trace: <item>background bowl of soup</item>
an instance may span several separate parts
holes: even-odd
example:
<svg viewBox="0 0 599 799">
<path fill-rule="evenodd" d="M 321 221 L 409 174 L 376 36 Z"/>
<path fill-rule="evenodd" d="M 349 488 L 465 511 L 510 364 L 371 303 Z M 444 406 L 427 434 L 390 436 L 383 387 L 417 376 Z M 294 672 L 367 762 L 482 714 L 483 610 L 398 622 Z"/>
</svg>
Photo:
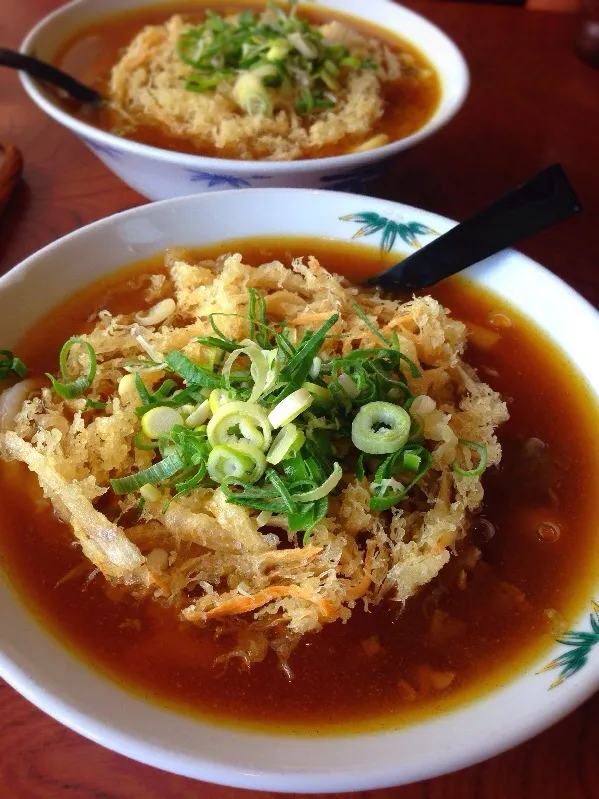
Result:
<svg viewBox="0 0 599 799">
<path fill-rule="evenodd" d="M 106 115 L 88 110 L 77 111 L 61 102 L 51 90 L 25 75 L 22 84 L 36 104 L 52 117 L 75 133 L 118 177 L 145 196 L 155 200 L 214 190 L 255 187 L 294 187 L 354 190 L 383 172 L 385 161 L 436 132 L 458 112 L 468 91 L 469 75 L 462 53 L 444 33 L 418 14 L 387 0 L 372 0 L 366 16 L 360 0 L 332 0 L 306 5 L 324 21 L 337 18 L 369 36 L 380 38 L 405 52 L 430 74 L 425 82 L 398 82 L 389 95 L 385 111 L 373 135 L 388 135 L 391 143 L 361 152 L 345 152 L 342 146 L 291 161 L 259 160 L 236 160 L 215 152 L 200 155 L 188 141 L 176 140 L 153 128 L 135 132 L 128 138 L 110 133 Z M 149 13 L 147 0 L 76 0 L 43 19 L 28 35 L 21 50 L 65 67 L 83 80 L 101 84 L 119 57 L 120 48 L 129 42 L 146 23 L 166 20 L 174 12 L 195 7 L 192 3 L 174 4 Z"/>
<path fill-rule="evenodd" d="M 355 614 L 347 624 L 334 623 L 291 657 L 295 680 L 287 681 L 274 660 L 253 665 L 249 673 L 232 667 L 218 673 L 172 618 L 167 646 L 165 619 L 153 626 L 125 625 L 119 605 L 97 591 L 97 580 L 84 591 L 61 578 L 62 557 L 50 527 L 24 520 L 33 511 L 19 504 L 19 486 L 14 487 L 0 533 L 0 675 L 42 710 L 92 740 L 142 762 L 191 777 L 240 787 L 280 791 L 343 791 L 387 786 L 431 777 L 485 759 L 541 731 L 585 700 L 599 685 L 599 643 L 596 492 L 599 454 L 593 445 L 599 390 L 599 368 L 593 343 L 599 338 L 599 315 L 587 302 L 544 268 L 516 252 L 507 250 L 431 291 L 471 331 L 466 359 L 509 401 L 510 421 L 499 430 L 503 467 L 484 476 L 484 521 L 471 531 L 476 547 L 464 581 L 438 582 L 408 601 L 404 610 Z M 36 324 L 47 324 L 40 348 L 99 308 L 97 294 L 115 287 L 114 271 L 139 260 L 147 271 L 169 247 L 194 247 L 198 259 L 239 250 L 251 264 L 313 252 L 327 268 L 361 278 L 406 255 L 452 227 L 453 221 L 412 207 L 351 194 L 279 189 L 198 195 L 140 207 L 92 224 L 44 248 L 0 279 L 0 345 L 18 352 L 23 336 Z M 103 281 L 73 304 L 64 301 L 95 281 Z"/>
</svg>

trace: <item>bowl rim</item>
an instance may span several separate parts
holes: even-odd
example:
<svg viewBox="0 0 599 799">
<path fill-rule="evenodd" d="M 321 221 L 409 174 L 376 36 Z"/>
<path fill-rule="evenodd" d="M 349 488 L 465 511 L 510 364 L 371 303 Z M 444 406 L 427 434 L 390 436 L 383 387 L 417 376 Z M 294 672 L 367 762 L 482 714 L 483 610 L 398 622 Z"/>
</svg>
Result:
<svg viewBox="0 0 599 799">
<path fill-rule="evenodd" d="M 350 764 L 347 771 L 327 773 L 296 770 L 249 768 L 216 762 L 200 752 L 192 759 L 182 754 L 167 762 L 168 749 L 118 728 L 103 719 L 98 711 L 89 711 L 33 678 L 0 641 L 0 673 L 7 682 L 38 707 L 68 727 L 105 747 L 149 765 L 197 779 L 209 780 L 234 787 L 282 791 L 326 792 L 374 789 L 428 778 L 466 767 L 500 753 L 540 732 L 569 713 L 592 695 L 599 684 L 599 668 L 589 669 L 579 681 L 571 681 L 555 700 L 538 709 L 538 714 L 502 731 L 488 741 L 476 739 L 467 751 L 436 758 L 426 767 L 398 765 L 390 757 L 388 767 L 372 772 L 367 765 Z M 139 216 L 175 210 L 188 204 L 251 199 L 261 201 L 301 195 L 306 201 L 319 196 L 334 209 L 345 201 L 366 200 L 381 209 L 395 208 L 403 213 L 423 213 L 423 209 L 376 198 L 365 198 L 361 195 L 319 190 L 276 188 L 263 189 L 241 189 L 235 193 L 220 191 L 208 196 L 202 194 L 165 200 L 128 209 L 78 229 L 38 250 L 0 278 L 0 294 L 7 286 L 32 279 L 39 261 L 80 237 L 84 239 L 91 231 L 108 230 L 117 223 Z M 512 250 L 507 250 L 495 257 L 498 266 L 514 256 L 522 266 L 527 264 L 547 282 L 591 315 L 594 324 L 599 326 L 599 312 L 586 300 L 547 268 Z M 391 743 L 400 730 L 388 729 L 376 735 Z M 360 740 L 362 733 L 346 736 L 327 736 L 328 741 Z M 483 263 L 474 267 L 474 279 L 490 265 Z M 452 226 L 452 220 L 429 212 L 424 213 Z M 485 700 L 481 697 L 468 703 L 467 707 L 474 707 Z M 117 700 L 117 686 L 110 680 L 111 693 Z M 512 685 L 523 675 L 521 670 L 509 681 Z M 267 739 L 277 739 L 275 727 Z M 228 724 L 227 731 L 234 735 L 234 724 Z M 412 726 L 425 726 L 428 717 Z M 248 735 L 260 737 L 260 733 L 248 731 Z M 77 664 L 86 667 L 83 661 L 76 657 Z M 293 740 L 300 742 L 305 739 L 299 736 Z M 460 705 L 455 712 L 460 713 L 464 706 Z M 449 718 L 453 710 L 444 715 Z M 519 308 L 526 315 L 526 308 Z"/>
<path fill-rule="evenodd" d="M 454 60 L 455 66 L 461 77 L 459 88 L 452 102 L 443 112 L 439 113 L 445 92 L 442 85 L 438 106 L 424 125 L 412 134 L 377 148 L 360 153 L 352 153 L 313 159 L 307 158 L 285 161 L 226 159 L 168 150 L 117 136 L 81 120 L 61 108 L 43 89 L 42 84 L 23 72 L 19 73 L 22 85 L 33 102 L 52 118 L 84 139 L 137 156 L 150 158 L 189 168 L 204 166 L 228 171 L 255 172 L 257 168 L 273 176 L 288 172 L 302 173 L 329 169 L 358 168 L 374 161 L 383 160 L 427 138 L 449 122 L 462 108 L 470 89 L 470 74 L 466 60 L 462 52 L 451 38 L 442 29 L 422 15 L 392 0 L 370 0 L 378 5 L 390 7 L 425 27 L 436 36 L 443 39 Z M 27 34 L 20 46 L 20 52 L 35 56 L 35 45 L 47 26 L 63 16 L 67 17 L 73 9 L 89 4 L 88 0 L 72 0 L 43 17 Z M 368 23 L 367 18 L 355 13 L 345 12 Z M 336 11 L 326 6 L 326 0 L 322 0 L 324 10 Z"/>
</svg>

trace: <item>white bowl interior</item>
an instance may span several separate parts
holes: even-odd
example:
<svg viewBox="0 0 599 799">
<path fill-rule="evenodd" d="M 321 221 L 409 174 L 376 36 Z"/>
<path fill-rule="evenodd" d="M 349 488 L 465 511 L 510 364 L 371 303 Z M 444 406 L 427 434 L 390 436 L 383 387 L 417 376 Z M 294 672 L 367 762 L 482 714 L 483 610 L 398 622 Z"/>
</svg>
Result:
<svg viewBox="0 0 599 799">
<path fill-rule="evenodd" d="M 54 717 L 93 740 L 143 762 L 192 777 L 243 787 L 282 791 L 357 790 L 409 782 L 466 766 L 515 744 L 552 723 L 588 697 L 599 685 L 599 646 L 591 652 L 587 666 L 558 689 L 547 693 L 553 675 L 535 675 L 536 667 L 476 702 L 403 729 L 351 736 L 289 737 L 266 734 L 201 722 L 142 701 L 78 661 L 33 618 L 1 574 L 0 579 L 0 674 L 26 697 Z M 370 210 L 397 222 L 418 221 L 441 233 L 453 226 L 450 220 L 402 205 L 347 194 L 267 189 L 202 195 L 143 206 L 84 228 L 43 249 L 0 280 L 0 342 L 8 348 L 38 319 L 75 290 L 129 262 L 155 254 L 169 246 L 201 245 L 251 236 L 310 236 L 349 241 L 357 227 L 340 217 Z M 599 397 L 599 367 L 593 345 L 599 338 L 599 317 L 592 307 L 545 269 L 519 254 L 508 250 L 469 271 L 469 278 L 486 286 L 525 311 L 555 341 L 586 376 L 591 390 Z M 398 242 L 397 255 L 409 247 Z M 576 318 L 576 327 L 566 320 Z"/>
</svg>

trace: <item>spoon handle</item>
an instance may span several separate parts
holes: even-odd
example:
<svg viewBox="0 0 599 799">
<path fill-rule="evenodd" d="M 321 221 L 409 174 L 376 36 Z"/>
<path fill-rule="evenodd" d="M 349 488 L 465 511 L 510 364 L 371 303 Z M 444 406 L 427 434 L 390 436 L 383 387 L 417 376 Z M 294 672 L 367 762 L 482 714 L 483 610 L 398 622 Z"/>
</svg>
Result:
<svg viewBox="0 0 599 799">
<path fill-rule="evenodd" d="M 415 290 L 430 286 L 554 224 L 580 211 L 581 205 L 560 164 L 554 164 L 541 171 L 527 182 L 512 191 L 383 273 L 368 280 L 368 284 L 388 289 L 400 289 Z"/>
<path fill-rule="evenodd" d="M 99 103 L 104 100 L 99 93 L 81 83 L 65 72 L 51 65 L 32 56 L 8 49 L 0 47 L 0 65 L 25 72 L 32 77 L 54 85 L 62 89 L 75 99 L 83 103 Z"/>
</svg>

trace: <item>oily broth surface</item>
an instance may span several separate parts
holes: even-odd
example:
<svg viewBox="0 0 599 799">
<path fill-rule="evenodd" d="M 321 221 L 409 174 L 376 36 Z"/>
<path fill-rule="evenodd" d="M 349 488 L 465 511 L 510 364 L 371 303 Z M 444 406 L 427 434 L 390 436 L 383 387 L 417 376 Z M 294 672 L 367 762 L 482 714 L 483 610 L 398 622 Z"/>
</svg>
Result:
<svg viewBox="0 0 599 799">
<path fill-rule="evenodd" d="M 111 69 L 119 59 L 123 50 L 144 26 L 162 23 L 174 14 L 181 13 L 194 22 L 201 18 L 199 10 L 209 7 L 219 12 L 262 7 L 256 4 L 226 3 L 175 3 L 171 5 L 156 5 L 107 17 L 75 33 L 60 48 L 53 61 L 59 67 L 107 95 Z M 388 85 L 386 92 L 386 111 L 372 131 L 372 135 L 387 134 L 392 141 L 404 138 L 421 128 L 433 114 L 439 102 L 441 89 L 438 76 L 423 54 L 407 41 L 394 36 L 384 29 L 338 12 L 328 13 L 322 9 L 301 8 L 301 15 L 313 23 L 337 19 L 365 34 L 388 43 L 393 49 L 408 53 L 414 57 L 416 65 L 431 69 L 431 78 L 423 80 L 405 77 Z M 186 139 L 169 134 L 151 125 L 139 124 L 129 138 L 139 142 L 164 149 L 219 158 L 235 158 L 235 154 L 218 149 L 202 148 L 201 152 Z M 78 107 L 63 99 L 62 104 L 78 118 L 104 130 L 114 131 L 114 115 L 108 108 Z M 309 154 L 311 158 L 334 156 L 344 154 L 353 142 L 346 140 Z"/>
<path fill-rule="evenodd" d="M 149 602 L 139 606 L 119 589 L 108 588 L 102 579 L 85 582 L 91 568 L 60 584 L 66 573 L 83 561 L 68 528 L 46 507 L 30 501 L 39 494 L 35 479 L 21 465 L 1 464 L 0 485 L 13 501 L 6 504 L 0 548 L 3 564 L 34 612 L 77 653 L 115 679 L 156 702 L 218 720 L 262 727 L 275 724 L 280 732 L 353 730 L 406 723 L 476 697 L 512 677 L 547 645 L 561 620 L 567 624 L 588 597 L 597 554 L 593 492 L 599 473 L 598 449 L 590 446 L 588 433 L 596 415 L 583 384 L 555 349 L 525 319 L 485 292 L 453 279 L 431 292 L 460 319 L 488 327 L 489 314 L 500 312 L 510 317 L 513 326 L 499 329 L 502 338 L 489 350 L 470 345 L 467 358 L 488 382 L 508 399 L 511 418 L 498 432 L 505 451 L 501 468 L 486 474 L 483 515 L 497 530 L 489 542 L 484 526 L 475 528 L 472 542 L 482 550 L 482 559 L 469 573 L 466 590 L 458 588 L 460 571 L 472 554 L 467 546 L 442 572 L 439 578 L 401 608 L 389 603 L 368 613 L 358 608 L 347 624 L 336 623 L 303 641 L 290 658 L 294 679 L 289 683 L 273 655 L 247 672 L 234 665 L 213 667 L 214 659 L 228 650 L 227 640 L 213 640 L 210 632 L 179 621 L 174 613 Z M 160 256 L 128 269 L 84 291 L 36 326 L 17 350 L 34 371 L 55 370 L 59 348 L 69 335 L 91 328 L 90 314 L 106 306 L 113 312 L 136 309 L 143 303 L 143 286 L 134 276 L 162 270 Z M 211 258 L 224 251 L 241 251 L 246 262 L 257 264 L 277 257 L 286 262 L 294 255 L 314 253 L 327 268 L 357 279 L 382 267 L 379 251 L 357 245 L 300 239 L 281 241 L 260 239 L 200 249 L 197 258 Z M 551 459 L 524 459 L 523 441 L 534 437 L 548 444 Z M 549 520 L 562 528 L 556 542 L 538 537 L 538 525 Z M 426 669 L 455 676 L 447 689 L 432 688 Z M 403 679 L 419 689 L 416 697 L 406 690 Z M 567 435 L 555 419 L 568 419 Z"/>
</svg>

